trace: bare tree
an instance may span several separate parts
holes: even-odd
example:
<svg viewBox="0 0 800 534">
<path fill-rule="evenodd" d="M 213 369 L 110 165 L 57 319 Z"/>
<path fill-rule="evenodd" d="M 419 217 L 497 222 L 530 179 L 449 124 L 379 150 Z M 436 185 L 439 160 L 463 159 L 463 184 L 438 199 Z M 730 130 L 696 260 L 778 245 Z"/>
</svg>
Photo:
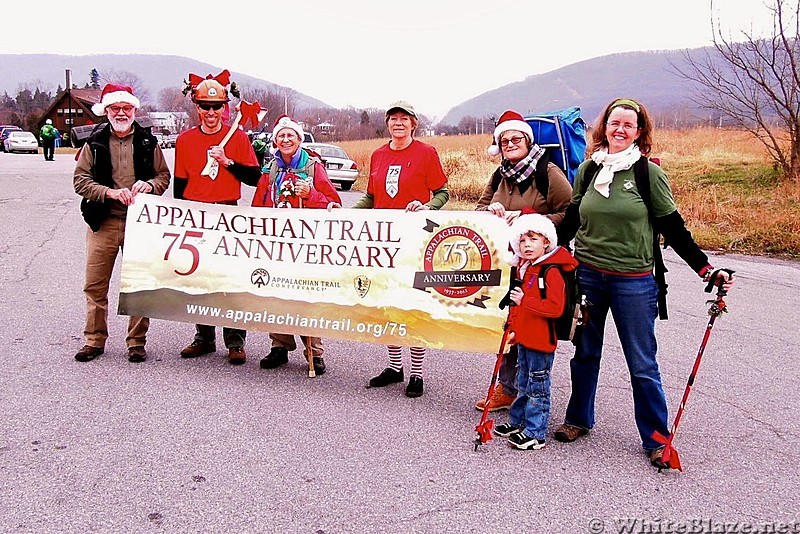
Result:
<svg viewBox="0 0 800 534">
<path fill-rule="evenodd" d="M 695 95 L 695 101 L 753 134 L 766 148 L 773 162 L 785 178 L 800 182 L 800 47 L 800 0 L 770 0 L 765 4 L 772 16 L 772 31 L 769 37 L 758 37 L 753 30 L 740 32 L 740 40 L 727 37 L 719 21 L 714 17 L 714 1 L 710 0 L 713 46 L 710 52 L 697 55 L 684 52 L 687 68 L 678 68 L 679 74 L 699 84 L 704 89 Z"/>
</svg>

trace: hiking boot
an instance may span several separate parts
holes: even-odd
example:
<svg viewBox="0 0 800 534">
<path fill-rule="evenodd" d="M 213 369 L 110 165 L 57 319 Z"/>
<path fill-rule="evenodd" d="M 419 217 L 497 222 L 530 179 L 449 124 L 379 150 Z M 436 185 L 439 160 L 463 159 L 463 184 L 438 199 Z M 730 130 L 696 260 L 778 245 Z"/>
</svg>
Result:
<svg viewBox="0 0 800 534">
<path fill-rule="evenodd" d="M 269 354 L 260 361 L 260 367 L 263 369 L 273 369 L 288 363 L 288 350 L 283 347 L 273 346 L 270 351 Z"/>
<path fill-rule="evenodd" d="M 325 373 L 326 369 L 326 365 L 322 356 L 313 356 L 312 360 L 314 371 L 316 375 L 321 375 Z"/>
<path fill-rule="evenodd" d="M 650 451 L 649 450 L 648 455 L 651 465 L 659 469 L 668 469 L 669 467 L 662 459 L 662 455 L 665 447 L 662 446 L 658 448 Z"/>
<path fill-rule="evenodd" d="M 589 430 L 581 427 L 564 423 L 555 430 L 554 437 L 559 442 L 569 443 L 576 440 L 580 437 L 588 434 Z"/>
<path fill-rule="evenodd" d="M 509 423 L 503 423 L 498 425 L 493 429 L 493 433 L 498 436 L 503 437 L 509 437 L 510 435 L 519 431 L 520 427 L 513 425 Z"/>
<path fill-rule="evenodd" d="M 404 377 L 403 371 L 402 367 L 399 371 L 390 368 L 386 368 L 378 375 L 369 380 L 369 387 L 384 387 L 395 383 L 404 382 Z"/>
<path fill-rule="evenodd" d="M 407 385 L 405 393 L 406 397 L 415 398 L 423 396 L 423 381 L 422 377 L 416 376 L 411 376 Z M 402 372 L 401 374 L 401 380 L 402 378 Z"/>
<path fill-rule="evenodd" d="M 194 358 L 206 355 L 216 351 L 216 347 L 214 342 L 210 342 L 199 340 L 194 340 L 179 353 L 182 358 Z"/>
<path fill-rule="evenodd" d="M 144 346 L 133 346 L 128 348 L 128 358 L 129 362 L 134 363 L 140 363 L 145 361 L 147 357 L 146 351 Z"/>
<path fill-rule="evenodd" d="M 82 362 L 87 362 L 91 361 L 104 352 L 104 347 L 96 347 L 85 345 L 74 355 L 75 360 Z"/>
<path fill-rule="evenodd" d="M 228 356 L 228 360 L 230 364 L 235 365 L 240 365 L 246 363 L 246 355 L 245 351 L 243 347 L 233 347 L 229 349 Z"/>
<path fill-rule="evenodd" d="M 515 397 L 506 393 L 502 384 L 497 384 L 497 385 L 489 401 L 489 407 L 488 411 L 491 412 L 503 410 L 510 408 L 515 399 Z M 476 410 L 483 411 L 486 403 L 486 399 L 482 399 L 475 404 Z"/>
<path fill-rule="evenodd" d="M 508 439 L 509 444 L 519 450 L 538 450 L 544 448 L 546 444 L 545 441 L 526 436 L 521 430 L 510 435 Z"/>
</svg>

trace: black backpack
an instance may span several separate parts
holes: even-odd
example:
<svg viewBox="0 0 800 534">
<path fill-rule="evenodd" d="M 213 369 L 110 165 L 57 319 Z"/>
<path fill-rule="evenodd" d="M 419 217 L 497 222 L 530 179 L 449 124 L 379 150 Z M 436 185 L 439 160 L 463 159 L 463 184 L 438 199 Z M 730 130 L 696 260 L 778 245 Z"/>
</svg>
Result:
<svg viewBox="0 0 800 534">
<path fill-rule="evenodd" d="M 549 319 L 550 329 L 550 340 L 554 345 L 557 340 L 570 341 L 576 346 L 581 338 L 580 331 L 586 322 L 587 304 L 586 297 L 579 292 L 575 270 L 565 271 L 560 266 L 553 264 L 545 264 L 541 269 L 538 279 L 538 285 L 542 299 L 546 299 L 546 290 L 545 281 L 547 273 L 554 268 L 559 272 L 565 283 L 565 306 L 559 317 Z"/>
</svg>

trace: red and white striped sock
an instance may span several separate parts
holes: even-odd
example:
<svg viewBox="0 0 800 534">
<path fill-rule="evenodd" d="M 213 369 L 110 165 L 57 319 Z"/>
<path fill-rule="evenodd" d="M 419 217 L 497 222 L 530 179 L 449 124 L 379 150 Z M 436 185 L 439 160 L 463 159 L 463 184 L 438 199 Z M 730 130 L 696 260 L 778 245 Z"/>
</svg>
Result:
<svg viewBox="0 0 800 534">
<path fill-rule="evenodd" d="M 422 377 L 423 366 L 424 360 L 426 353 L 426 347 L 410 347 L 411 359 L 411 367 L 410 376 Z"/>
<path fill-rule="evenodd" d="M 402 370 L 402 347 L 389 345 L 387 346 L 389 359 L 389 368 L 390 368 L 398 372 Z"/>
</svg>

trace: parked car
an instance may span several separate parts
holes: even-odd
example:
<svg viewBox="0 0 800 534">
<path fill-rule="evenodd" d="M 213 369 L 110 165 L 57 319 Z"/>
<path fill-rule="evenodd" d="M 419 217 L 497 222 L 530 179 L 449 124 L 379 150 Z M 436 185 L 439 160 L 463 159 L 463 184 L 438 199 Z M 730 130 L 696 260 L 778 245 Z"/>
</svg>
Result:
<svg viewBox="0 0 800 534">
<path fill-rule="evenodd" d="M 27 152 L 36 154 L 38 151 L 38 141 L 36 137 L 33 133 L 25 131 L 10 131 L 7 135 L 4 141 L 4 152 Z"/>
<path fill-rule="evenodd" d="M 5 151 L 5 146 L 4 142 L 8 134 L 12 131 L 23 131 L 20 127 L 12 125 L 0 125 L 0 150 Z"/>
<path fill-rule="evenodd" d="M 174 148 L 176 143 L 177 135 L 175 134 L 154 134 L 158 141 L 159 145 L 162 149 L 169 148 Z"/>
<path fill-rule="evenodd" d="M 319 155 L 323 162 L 329 177 L 332 182 L 340 185 L 341 190 L 345 191 L 350 190 L 358 175 L 358 169 L 356 163 L 347 154 L 344 149 L 336 145 L 321 143 L 304 143 L 303 147 L 312 151 Z"/>
</svg>

